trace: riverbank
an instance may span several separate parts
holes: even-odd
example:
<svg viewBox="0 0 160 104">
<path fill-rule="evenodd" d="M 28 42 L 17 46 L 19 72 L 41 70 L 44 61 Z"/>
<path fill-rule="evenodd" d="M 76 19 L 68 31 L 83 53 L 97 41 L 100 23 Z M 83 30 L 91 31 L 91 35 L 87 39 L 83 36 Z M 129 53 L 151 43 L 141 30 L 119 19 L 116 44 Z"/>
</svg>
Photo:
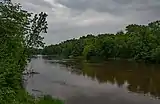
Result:
<svg viewBox="0 0 160 104">
<path fill-rule="evenodd" d="M 11 58 L 6 57 L 8 58 L 0 58 L 0 72 L 1 70 L 0 79 L 0 88 L 1 86 L 0 93 L 0 104 L 63 104 L 63 102 L 57 99 L 55 99 L 50 96 L 45 96 L 45 95 L 38 98 L 36 98 L 28 93 L 28 91 L 27 93 L 23 87 L 22 88 L 21 82 L 23 81 L 21 77 L 22 76 L 22 72 L 21 74 L 17 73 L 17 71 L 20 71 L 17 64 L 14 63 L 15 60 L 9 60 L 14 58 L 9 57 Z M 11 61 L 12 63 L 12 64 L 10 63 Z"/>
<path fill-rule="evenodd" d="M 91 56 L 89 57 L 91 58 L 87 59 L 83 56 L 73 56 L 65 57 L 57 55 L 39 55 L 41 56 L 45 59 L 51 60 L 54 59 L 54 62 L 56 58 L 58 63 L 59 61 L 61 62 L 65 61 L 63 62 L 68 61 L 74 61 L 72 60 L 76 61 L 74 60 L 81 61 L 92 63 L 104 63 L 108 61 L 124 61 L 135 62 L 139 63 L 154 64 L 159 64 L 159 61 L 151 60 L 152 59 L 148 60 L 150 59 L 146 60 L 141 59 L 127 58 L 115 57 L 111 57 L 107 58 L 95 56 Z M 36 54 L 35 56 L 37 56 Z"/>
<path fill-rule="evenodd" d="M 22 89 L 18 90 L 16 95 L 14 96 L 16 96 L 14 100 L 15 101 L 9 104 L 63 104 L 63 102 L 57 99 L 54 99 L 50 96 L 45 96 L 37 98 L 35 98 L 27 93 L 25 90 L 26 89 Z M 4 104 L 8 104 L 10 103 L 6 103 Z"/>
<path fill-rule="evenodd" d="M 105 58 L 94 56 L 90 56 L 90 59 L 86 60 L 88 59 L 84 59 L 86 58 L 82 56 L 77 56 L 75 57 L 70 57 L 66 60 L 81 60 L 82 61 L 83 59 L 84 62 L 95 63 L 104 63 L 108 61 L 123 61 L 134 62 L 139 63 L 154 64 L 159 64 L 159 62 L 154 60 L 145 60 L 141 59 L 127 58 L 113 57 L 115 58 L 109 57 L 111 58 Z"/>
<path fill-rule="evenodd" d="M 26 91 L 25 90 L 22 85 L 23 80 L 22 77 L 24 68 L 26 61 L 22 60 L 21 61 L 18 65 L 17 62 L 20 61 L 15 58 L 8 55 L 8 57 L 3 57 L 2 53 L 0 52 L 1 56 L 2 55 L 0 59 L 0 72 L 1 70 L 0 77 L 0 104 L 63 104 L 63 102 L 57 99 L 55 99 L 50 96 L 41 95 L 41 97 L 35 98 L 35 97 L 31 95 Z"/>
</svg>

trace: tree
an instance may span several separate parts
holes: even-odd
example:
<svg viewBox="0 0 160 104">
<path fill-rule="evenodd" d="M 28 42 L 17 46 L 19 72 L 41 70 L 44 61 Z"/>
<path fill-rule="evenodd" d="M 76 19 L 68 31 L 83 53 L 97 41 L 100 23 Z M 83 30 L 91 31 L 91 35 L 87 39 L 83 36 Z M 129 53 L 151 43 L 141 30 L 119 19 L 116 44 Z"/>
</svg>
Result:
<svg viewBox="0 0 160 104">
<path fill-rule="evenodd" d="M 0 103 L 3 104 L 10 104 L 8 103 L 17 104 L 21 104 L 23 103 L 17 100 L 16 101 L 17 97 L 18 91 L 22 89 L 22 73 L 24 70 L 27 63 L 27 59 L 29 55 L 28 50 L 30 48 L 42 46 L 44 45 L 42 43 L 43 37 L 40 36 L 41 33 L 46 33 L 47 26 L 46 17 L 47 17 L 46 13 L 40 13 L 39 15 L 35 15 L 32 19 L 32 14 L 27 12 L 28 11 L 23 10 L 20 4 L 12 4 L 11 1 L 1 2 L 0 5 L 0 80 L 0 88 L 1 86 L 0 93 Z"/>
<path fill-rule="evenodd" d="M 98 58 L 94 60 L 96 60 L 99 58 L 98 57 L 103 59 L 114 58 L 120 58 L 131 59 L 149 61 L 154 61 L 159 60 L 158 51 L 159 51 L 160 41 L 160 21 L 154 21 L 156 22 L 152 22 L 147 25 L 141 25 L 133 24 L 126 26 L 126 32 L 120 31 L 115 34 L 100 34 L 97 36 L 91 35 L 83 36 L 78 39 L 73 39 L 62 42 L 61 43 L 56 45 L 56 47 L 59 46 L 61 51 L 58 53 L 67 57 L 70 56 L 83 56 L 86 58 L 85 59 L 89 60 L 94 56 Z M 56 53 L 54 52 L 50 52 L 50 54 Z M 52 47 L 47 47 L 50 48 L 54 48 Z"/>
</svg>

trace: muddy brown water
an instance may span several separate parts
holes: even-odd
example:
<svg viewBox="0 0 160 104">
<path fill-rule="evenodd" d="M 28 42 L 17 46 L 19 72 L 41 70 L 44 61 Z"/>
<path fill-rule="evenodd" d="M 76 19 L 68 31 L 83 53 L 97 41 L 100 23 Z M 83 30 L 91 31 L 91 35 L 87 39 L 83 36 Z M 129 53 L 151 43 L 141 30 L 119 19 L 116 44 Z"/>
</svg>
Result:
<svg viewBox="0 0 160 104">
<path fill-rule="evenodd" d="M 89 63 L 78 61 L 73 61 L 65 60 L 63 61 L 54 59 L 42 58 L 42 56 L 38 56 L 40 57 L 33 58 L 31 62 L 28 67 L 33 69 L 35 71 L 41 74 L 30 75 L 24 77 L 27 79 L 24 85 L 27 91 L 31 94 L 38 96 L 44 94 L 50 95 L 57 98 L 64 100 L 66 104 L 160 104 L 160 65 L 149 64 L 139 63 L 124 61 L 110 61 L 103 63 Z"/>
</svg>

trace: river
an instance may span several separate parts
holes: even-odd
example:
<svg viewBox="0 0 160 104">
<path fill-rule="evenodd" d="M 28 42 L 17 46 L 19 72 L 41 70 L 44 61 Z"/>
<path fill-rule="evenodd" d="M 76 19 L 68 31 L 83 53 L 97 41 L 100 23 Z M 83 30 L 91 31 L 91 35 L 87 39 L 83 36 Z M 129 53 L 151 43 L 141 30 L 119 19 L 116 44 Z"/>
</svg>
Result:
<svg viewBox="0 0 160 104">
<path fill-rule="evenodd" d="M 53 97 L 61 99 L 65 101 L 65 104 L 160 104 L 160 65 L 155 65 L 149 64 L 139 63 L 124 61 L 109 61 L 102 63 L 88 63 L 80 61 L 68 60 L 60 61 L 53 58 L 49 59 L 44 57 L 44 58 L 40 56 L 32 59 L 28 67 L 32 68 L 35 71 L 40 73 L 38 74 L 26 76 L 24 77 L 27 79 L 24 85 L 27 91 L 35 96 L 40 96 L 38 95 L 45 94 L 52 95 Z"/>
</svg>

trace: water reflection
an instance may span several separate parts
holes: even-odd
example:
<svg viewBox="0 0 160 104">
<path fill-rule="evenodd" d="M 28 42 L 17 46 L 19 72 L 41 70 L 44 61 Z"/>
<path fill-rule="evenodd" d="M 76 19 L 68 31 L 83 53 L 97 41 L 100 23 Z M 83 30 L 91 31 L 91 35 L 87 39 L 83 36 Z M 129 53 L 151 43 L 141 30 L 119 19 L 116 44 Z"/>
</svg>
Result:
<svg viewBox="0 0 160 104">
<path fill-rule="evenodd" d="M 142 63 L 136 63 L 124 61 L 110 61 L 102 64 L 88 63 L 78 61 L 69 61 L 65 62 L 62 62 L 60 63 L 66 66 L 66 67 L 70 67 L 69 71 L 72 73 L 76 74 L 90 77 L 93 80 L 98 80 L 99 83 L 108 83 L 115 84 L 120 87 L 122 87 L 127 82 L 128 85 L 127 88 L 129 91 L 143 94 L 150 95 L 156 98 L 159 98 L 160 96 L 160 69 L 159 65 L 149 65 Z M 69 68 L 65 68 L 67 69 Z"/>
</svg>

